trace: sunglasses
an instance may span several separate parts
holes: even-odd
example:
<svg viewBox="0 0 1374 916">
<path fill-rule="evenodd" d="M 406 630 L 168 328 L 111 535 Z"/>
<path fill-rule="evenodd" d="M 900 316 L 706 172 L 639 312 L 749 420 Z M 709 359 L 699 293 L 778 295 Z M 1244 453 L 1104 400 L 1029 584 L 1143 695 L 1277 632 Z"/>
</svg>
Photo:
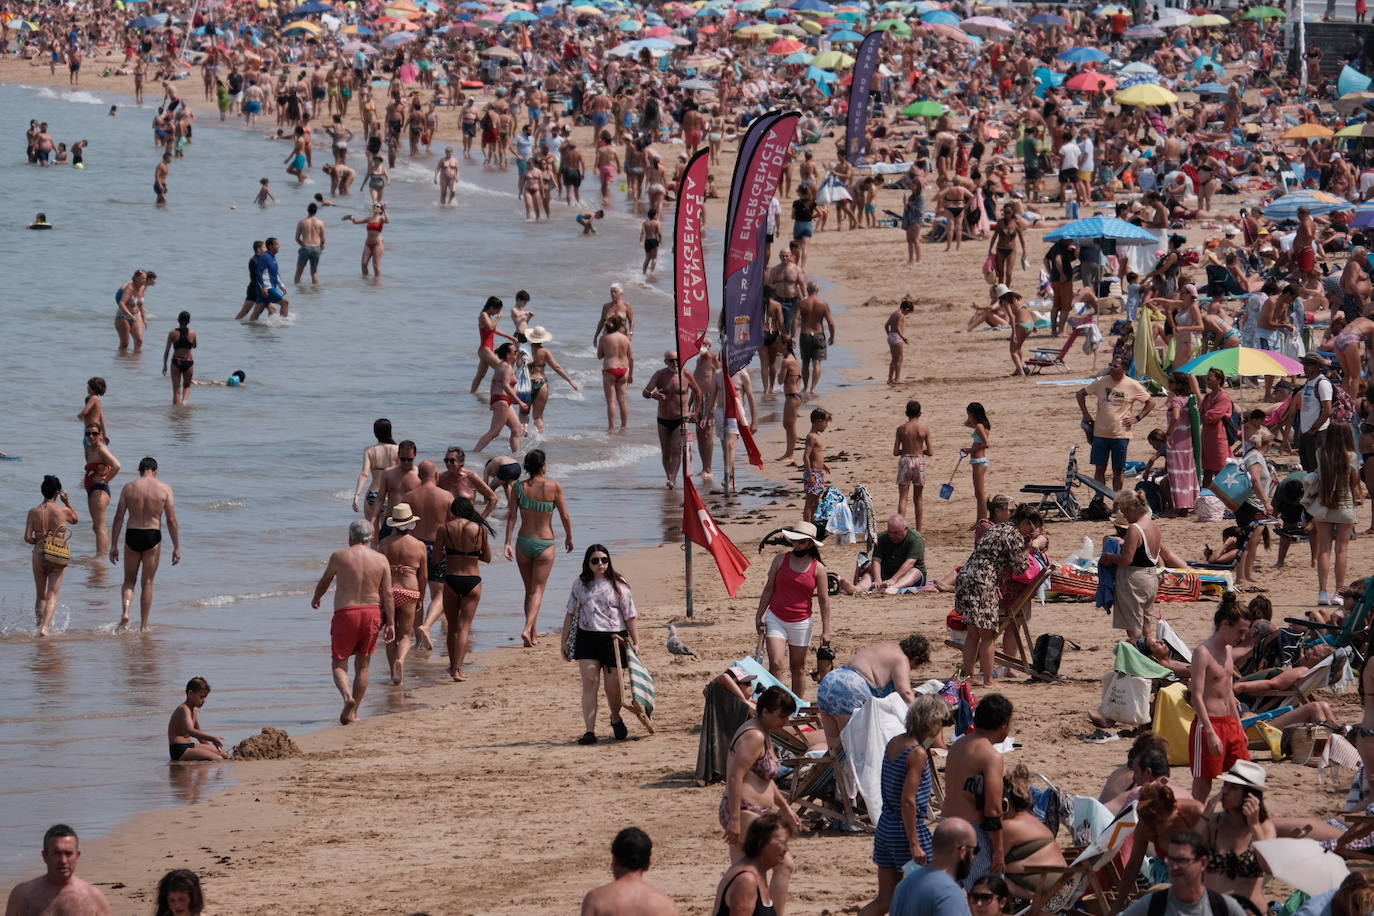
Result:
<svg viewBox="0 0 1374 916">
<path fill-rule="evenodd" d="M 447 465 L 451 465 L 459 463 L 458 459 L 452 458 L 444 458 L 443 463 Z"/>
<path fill-rule="evenodd" d="M 970 900 L 976 903 L 988 903 L 997 899 L 997 895 L 990 892 L 984 893 L 971 893 L 968 895 Z"/>
<path fill-rule="evenodd" d="M 609 557 L 605 556 L 597 556 L 589 559 L 589 564 L 596 565 L 609 565 Z"/>
</svg>

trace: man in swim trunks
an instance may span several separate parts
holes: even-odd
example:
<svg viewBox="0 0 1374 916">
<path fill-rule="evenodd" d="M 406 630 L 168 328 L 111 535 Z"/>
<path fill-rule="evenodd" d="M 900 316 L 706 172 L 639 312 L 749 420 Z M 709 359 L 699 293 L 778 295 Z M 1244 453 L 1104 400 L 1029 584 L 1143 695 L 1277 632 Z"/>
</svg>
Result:
<svg viewBox="0 0 1374 916">
<path fill-rule="evenodd" d="M 1193 777 L 1192 798 L 1205 802 L 1209 795 L 1212 782 L 1238 760 L 1250 760 L 1247 739 L 1238 717 L 1233 678 L 1233 650 L 1246 636 L 1250 623 L 1235 606 L 1221 605 L 1214 614 L 1214 631 L 1210 638 L 1194 650 L 1190 683 L 1191 700 L 1196 716 L 1189 733 L 1189 762 Z"/>
<path fill-rule="evenodd" d="M 566 200 L 570 205 L 575 200 L 577 204 L 581 206 L 580 187 L 583 176 L 584 165 L 581 153 L 570 139 L 559 148 L 560 164 L 560 174 Z"/>
<path fill-rule="evenodd" d="M 634 360 L 630 338 L 625 332 L 625 319 L 618 315 L 612 315 L 605 323 L 605 332 L 598 341 L 596 354 L 603 362 L 602 372 L 603 390 L 607 407 L 608 431 L 614 431 L 616 414 L 618 408 L 621 430 L 625 429 L 628 422 L 628 406 L 627 391 L 633 380 Z"/>
<path fill-rule="evenodd" d="M 814 408 L 810 415 L 811 427 L 805 439 L 803 450 L 803 476 L 804 494 L 803 519 L 808 522 L 813 520 L 819 500 L 828 487 L 828 478 L 829 468 L 825 461 L 822 435 L 826 430 L 831 419 L 830 413 L 822 408 Z"/>
<path fill-rule="evenodd" d="M 174 710 L 168 725 L 169 754 L 173 762 L 196 762 L 227 760 L 229 755 L 224 749 L 222 739 L 202 731 L 197 711 L 203 707 L 210 692 L 210 686 L 204 678 L 194 677 L 187 683 L 185 691 L 186 700 Z"/>
<path fill-rule="evenodd" d="M 293 148 L 283 163 L 288 164 L 287 173 L 297 176 L 298 183 L 303 183 L 306 179 L 305 171 L 308 161 L 306 153 L 306 144 L 303 127 L 297 126 L 294 131 Z"/>
<path fill-rule="evenodd" d="M 595 154 L 595 166 L 600 182 L 600 191 L 603 204 L 609 203 L 611 183 L 620 172 L 621 164 L 620 157 L 613 144 L 609 131 L 601 131 L 600 137 Z"/>
<path fill-rule="evenodd" d="M 140 477 L 124 485 L 120 493 L 112 526 L 109 558 L 112 565 L 119 562 L 119 536 L 127 514 L 128 528 L 125 534 L 124 576 L 121 591 L 121 617 L 117 629 L 121 631 L 130 624 L 130 611 L 136 583 L 140 584 L 141 632 L 148 629 L 154 590 L 154 580 L 160 562 L 161 524 L 164 513 L 173 547 L 172 564 L 180 563 L 179 526 L 175 512 L 173 489 L 157 479 L 158 463 L 151 455 L 141 460 L 138 467 Z"/>
<path fill-rule="evenodd" d="M 681 371 L 676 351 L 669 350 L 664 353 L 665 367 L 655 372 L 642 392 L 643 397 L 658 400 L 657 428 L 667 489 L 674 488 L 681 465 L 686 423 L 700 416 L 704 400 L 702 391 L 693 375 Z"/>
<path fill-rule="evenodd" d="M 422 647 L 432 648 L 428 630 L 443 612 L 442 594 L 446 565 L 444 551 L 434 549 L 437 531 L 451 516 L 451 508 L 455 495 L 438 484 L 438 469 L 434 462 L 426 460 L 418 464 L 419 485 L 405 493 L 399 500 L 411 507 L 411 511 L 418 519 L 410 533 L 425 545 L 428 560 L 426 576 L 430 597 L 416 634 Z"/>
<path fill-rule="evenodd" d="M 164 153 L 155 170 L 153 188 L 155 192 L 157 204 L 166 204 L 167 180 L 171 163 L 173 158 L 172 153 Z"/>
<path fill-rule="evenodd" d="M 813 280 L 806 283 L 806 297 L 801 300 L 798 306 L 798 331 L 800 347 L 803 392 L 815 396 L 821 372 L 821 362 L 827 358 L 827 344 L 834 345 L 835 327 L 829 305 L 818 297 L 818 286 Z"/>
<path fill-rule="evenodd" d="M 767 283 L 773 297 L 781 303 L 784 316 L 784 332 L 788 337 L 793 336 L 793 327 L 796 313 L 806 288 L 806 277 L 804 272 L 795 262 L 795 258 L 790 246 L 779 251 L 779 263 L 769 271 Z"/>
<path fill-rule="evenodd" d="M 397 465 L 382 472 L 378 485 L 378 511 L 373 520 L 379 524 L 383 516 L 389 515 L 391 507 L 401 502 L 408 502 L 404 496 L 416 489 L 421 485 L 421 480 L 415 468 L 417 449 L 416 444 L 411 440 L 407 439 L 400 442 L 397 449 Z M 379 539 L 385 538 L 385 531 L 378 529 Z M 438 522 L 447 517 L 447 507 L 443 515 L 438 516 Z"/>
<path fill-rule="evenodd" d="M 460 168 L 459 160 L 454 156 L 453 147 L 446 147 L 444 156 L 436 166 L 434 180 L 439 187 L 440 193 L 440 206 L 446 206 L 453 203 L 456 197 L 456 188 L 459 180 Z"/>
<path fill-rule="evenodd" d="M 974 714 L 974 727 L 952 746 L 946 760 L 946 795 L 940 819 L 960 818 L 974 825 L 978 838 L 973 867 L 967 877 L 965 886 L 969 887 L 981 876 L 990 872 L 999 875 L 1005 873 L 1005 842 L 1001 820 L 1003 813 L 1003 759 L 996 746 L 1007 739 L 1012 727 L 1013 704 L 1003 696 L 995 693 L 981 698 Z"/>
<path fill-rule="evenodd" d="M 678 916 L 679 910 L 671 898 L 644 880 L 644 874 L 651 866 L 652 842 L 647 834 L 639 827 L 626 827 L 617 834 L 611 845 L 611 869 L 614 881 L 590 890 L 583 898 L 580 912 L 597 916 Z"/>
<path fill-rule="evenodd" d="M 255 256 L 255 262 L 258 274 L 258 284 L 259 298 L 249 321 L 256 320 L 265 309 L 270 313 L 272 305 L 280 305 L 282 317 L 287 317 L 289 308 L 289 300 L 284 294 L 279 275 L 279 263 L 276 256 L 280 250 L 279 238 L 269 237 L 264 244 L 264 249 Z"/>
<path fill-rule="evenodd" d="M 370 522 L 355 519 L 348 528 L 348 547 L 332 554 L 313 594 L 311 607 L 318 609 L 332 582 L 337 579 L 331 628 L 331 652 L 333 677 L 344 703 L 340 718 L 341 724 L 349 724 L 360 719 L 358 711 L 368 686 L 370 662 L 379 634 L 385 644 L 395 639 L 390 567 L 385 556 L 371 547 L 372 530 Z M 354 656 L 354 675 L 351 688 L 348 675 L 348 660 Z"/>
<path fill-rule="evenodd" d="M 317 217 L 318 205 L 312 201 L 307 208 L 307 216 L 297 223 L 295 240 L 298 245 L 298 259 L 294 279 L 294 283 L 300 283 L 305 267 L 309 265 L 312 284 L 318 284 L 318 264 L 326 243 L 324 222 Z"/>
<path fill-rule="evenodd" d="M 897 515 L 902 516 L 906 514 L 908 496 L 912 501 L 912 527 L 919 532 L 923 527 L 923 492 L 925 481 L 924 458 L 932 454 L 929 426 L 921 417 L 922 408 L 919 401 L 909 399 L 905 409 L 907 420 L 896 429 L 893 454 L 899 458 L 897 473 L 898 505 Z"/>
</svg>

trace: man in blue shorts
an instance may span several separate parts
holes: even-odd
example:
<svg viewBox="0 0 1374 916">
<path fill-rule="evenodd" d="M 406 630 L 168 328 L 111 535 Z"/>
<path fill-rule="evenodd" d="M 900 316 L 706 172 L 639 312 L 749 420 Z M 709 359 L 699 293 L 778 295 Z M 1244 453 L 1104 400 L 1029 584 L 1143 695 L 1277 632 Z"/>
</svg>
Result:
<svg viewBox="0 0 1374 916">
<path fill-rule="evenodd" d="M 1124 467 L 1133 426 L 1148 416 L 1154 405 L 1149 392 L 1138 382 L 1126 376 L 1124 361 L 1115 357 L 1109 365 L 1107 373 L 1075 393 L 1083 417 L 1085 431 L 1090 423 L 1092 428 L 1090 462 L 1094 467 L 1094 479 L 1105 484 L 1106 466 L 1110 458 L 1112 468 L 1112 489 L 1118 492 L 1122 488 Z M 1090 394 L 1097 402 L 1095 418 L 1089 414 L 1086 402 Z"/>
</svg>

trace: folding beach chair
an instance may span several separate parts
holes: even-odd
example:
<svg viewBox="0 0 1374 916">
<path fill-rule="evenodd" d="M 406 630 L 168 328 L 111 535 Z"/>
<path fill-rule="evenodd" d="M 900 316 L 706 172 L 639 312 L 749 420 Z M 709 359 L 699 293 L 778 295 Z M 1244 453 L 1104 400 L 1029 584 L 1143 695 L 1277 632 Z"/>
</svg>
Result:
<svg viewBox="0 0 1374 916">
<path fill-rule="evenodd" d="M 617 676 L 619 680 L 623 705 L 636 715 L 650 735 L 655 733 L 651 718 L 654 710 L 655 688 L 651 675 L 640 660 L 627 638 L 614 634 L 613 639 L 618 644 L 623 644 L 627 664 L 622 667 L 620 651 L 613 653 L 615 659 Z"/>
<path fill-rule="evenodd" d="M 1116 910 L 1107 891 L 1114 886 L 1119 875 L 1118 858 L 1137 824 L 1135 805 L 1131 803 L 1118 815 L 1066 866 L 1026 866 L 1020 874 L 1039 878 L 1028 916 L 1052 916 L 1063 913 L 1080 914 L 1107 914 Z"/>
<path fill-rule="evenodd" d="M 1367 842 L 1355 845 L 1374 836 L 1374 816 L 1356 812 L 1349 812 L 1342 815 L 1350 826 L 1338 841 L 1333 851 L 1345 859 L 1366 863 L 1374 861 L 1374 851 Z"/>
<path fill-rule="evenodd" d="M 1050 577 L 1053 566 L 1046 557 L 1038 554 L 1042 567 L 1041 571 L 1032 582 L 1026 584 L 1007 610 L 1006 615 L 1000 619 L 995 639 L 998 646 L 1009 631 L 1016 637 L 1019 650 L 1016 656 L 1007 655 L 999 647 L 994 654 L 997 662 L 1020 671 L 1036 679 L 1053 680 L 1060 678 L 1035 671 L 1028 656 L 1033 646 L 1030 630 L 1025 616 L 1034 598 Z"/>
<path fill-rule="evenodd" d="M 1342 625 L 1322 623 L 1304 618 L 1286 618 L 1284 623 L 1309 632 L 1308 644 L 1323 642 L 1338 648 L 1350 647 L 1359 659 L 1363 659 L 1371 649 L 1363 643 L 1368 626 L 1369 616 L 1374 605 L 1374 575 L 1366 580 L 1364 592 Z"/>
<path fill-rule="evenodd" d="M 1068 520 L 1078 521 L 1080 513 L 1078 503 L 1073 493 L 1073 489 L 1078 482 L 1076 454 L 1077 446 L 1073 446 L 1070 451 L 1066 473 L 1063 484 L 1043 485 L 1024 485 L 1020 492 L 1041 496 L 1037 508 L 1046 518 L 1051 511 L 1057 512 Z"/>
<path fill-rule="evenodd" d="M 1039 374 L 1045 368 L 1057 368 L 1069 372 L 1069 368 L 1064 361 L 1069 351 L 1078 338 L 1081 332 L 1081 326 L 1075 326 L 1071 330 L 1063 345 L 1057 352 L 1051 349 L 1032 349 L 1032 355 L 1024 362 L 1024 367 L 1029 374 Z"/>
<path fill-rule="evenodd" d="M 1334 653 L 1315 665 L 1302 680 L 1291 688 L 1283 690 L 1252 692 L 1245 690 L 1245 680 L 1238 681 L 1235 685 L 1237 692 L 1245 694 L 1252 699 L 1251 708 L 1253 712 L 1265 712 L 1278 707 L 1287 706 L 1295 709 L 1311 701 L 1317 691 L 1330 687 L 1332 674 L 1337 657 Z"/>
</svg>

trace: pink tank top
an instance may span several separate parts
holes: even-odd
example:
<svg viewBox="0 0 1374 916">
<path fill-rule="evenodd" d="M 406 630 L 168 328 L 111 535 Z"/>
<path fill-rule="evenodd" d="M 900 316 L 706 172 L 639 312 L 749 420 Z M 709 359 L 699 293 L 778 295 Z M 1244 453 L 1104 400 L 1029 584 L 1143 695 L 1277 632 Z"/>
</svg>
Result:
<svg viewBox="0 0 1374 916">
<path fill-rule="evenodd" d="M 793 570 L 790 555 L 781 564 L 776 575 L 769 608 L 778 619 L 788 623 L 804 621 L 812 615 L 811 599 L 816 587 L 816 575 L 817 563 L 813 558 L 806 569 L 800 573 Z"/>
</svg>

